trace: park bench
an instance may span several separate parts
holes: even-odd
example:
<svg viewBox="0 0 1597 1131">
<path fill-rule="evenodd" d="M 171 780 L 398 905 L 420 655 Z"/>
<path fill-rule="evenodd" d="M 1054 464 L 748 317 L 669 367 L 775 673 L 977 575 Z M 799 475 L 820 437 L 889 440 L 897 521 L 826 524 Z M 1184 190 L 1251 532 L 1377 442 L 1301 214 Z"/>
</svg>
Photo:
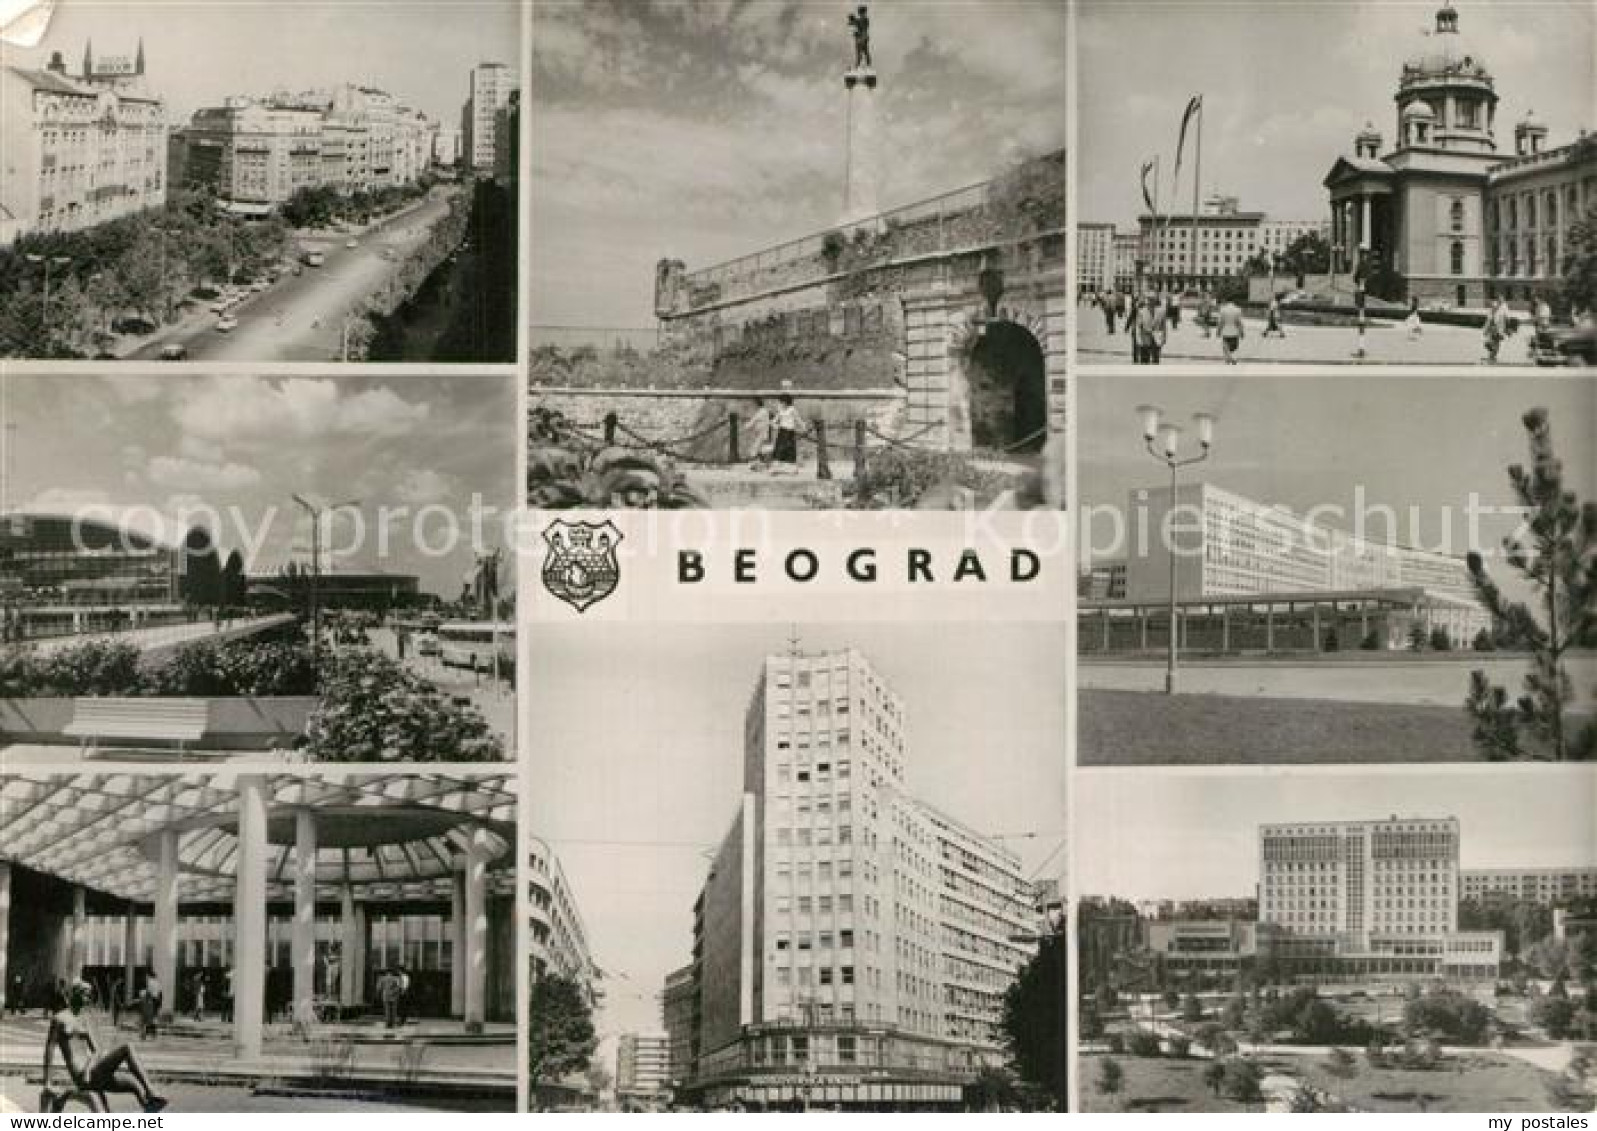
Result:
<svg viewBox="0 0 1597 1131">
<path fill-rule="evenodd" d="M 127 743 L 174 743 L 181 754 L 189 744 L 198 741 L 208 726 L 208 703 L 202 699 L 140 698 L 75 698 L 72 721 L 63 729 L 63 734 L 80 739 L 80 749 L 88 756 L 96 756 L 100 740 L 112 740 Z"/>
</svg>

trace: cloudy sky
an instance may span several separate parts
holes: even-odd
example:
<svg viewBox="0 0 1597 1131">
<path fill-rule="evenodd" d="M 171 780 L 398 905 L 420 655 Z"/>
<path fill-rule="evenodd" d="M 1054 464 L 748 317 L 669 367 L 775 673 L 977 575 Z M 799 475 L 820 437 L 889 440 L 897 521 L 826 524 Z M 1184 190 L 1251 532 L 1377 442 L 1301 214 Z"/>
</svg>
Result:
<svg viewBox="0 0 1597 1131">
<path fill-rule="evenodd" d="M 541 646 L 533 651 L 529 707 L 540 751 L 533 831 L 551 843 L 574 887 L 597 962 L 609 973 L 602 1029 L 616 1031 L 659 1028 L 658 994 L 665 975 L 690 958 L 693 902 L 706 876 L 709 852 L 725 837 L 737 809 L 742 781 L 743 720 L 761 663 L 767 654 L 785 652 L 790 628 L 781 626 L 540 625 Z M 1063 627 L 978 624 L 800 625 L 797 629 L 806 652 L 855 645 L 905 701 L 908 731 L 907 779 L 910 792 L 981 831 L 1002 835 L 1032 876 L 1058 877 L 1064 874 Z M 595 696 L 594 672 L 606 672 L 603 697 Z"/>
<path fill-rule="evenodd" d="M 1080 46 L 1079 217 L 1134 228 L 1141 205 L 1138 173 L 1144 160 L 1163 154 L 1162 209 L 1169 207 L 1171 174 L 1181 114 L 1189 96 L 1205 95 L 1202 190 L 1238 195 L 1243 206 L 1288 219 L 1319 219 L 1329 212 L 1321 180 L 1366 121 L 1373 121 L 1391 147 L 1396 142 L 1393 97 L 1403 61 L 1425 48 L 1441 0 L 1301 0 L 1290 4 L 1267 0 L 1086 0 L 1077 14 Z M 1580 128 L 1591 128 L 1597 10 L 1588 0 L 1455 0 L 1461 35 L 1475 45 L 1496 79 L 1498 149 L 1512 153 L 1512 125 L 1532 109 L 1550 126 L 1552 143 L 1572 141 Z M 1191 209 L 1190 145 L 1178 198 Z"/>
<path fill-rule="evenodd" d="M 1293 767 L 1289 770 L 1165 773 L 1090 771 L 1076 777 L 1079 800 L 1076 811 L 1077 890 L 1084 895 L 1115 895 L 1129 900 L 1253 896 L 1257 880 L 1257 828 L 1261 823 L 1382 819 L 1389 816 L 1459 819 L 1461 868 L 1597 866 L 1592 811 L 1593 772 L 1590 766 L 1495 766 L 1422 770 L 1361 767 L 1357 770 Z"/>
<path fill-rule="evenodd" d="M 86 39 L 92 39 L 96 57 L 133 56 L 140 36 L 145 42 L 147 83 L 152 91 L 166 98 L 172 123 L 186 122 L 194 110 L 233 94 L 265 94 L 277 89 L 300 91 L 350 82 L 383 88 L 447 126 L 458 127 L 472 67 L 486 60 L 516 65 L 520 50 L 519 4 L 514 0 L 290 0 L 60 0 L 45 40 L 33 51 L 3 50 L 0 60 L 9 65 L 43 66 L 53 51 L 62 51 L 71 74 L 79 73 Z"/>
<path fill-rule="evenodd" d="M 17 508 L 94 515 L 78 508 L 139 507 L 169 520 L 195 516 L 215 531 L 224 553 L 239 549 L 250 571 L 274 571 L 291 559 L 309 562 L 309 527 L 290 495 L 298 493 L 319 505 L 357 499 L 361 517 L 341 514 L 330 527 L 328 568 L 351 571 L 366 569 L 418 574 L 424 589 L 452 599 L 473 560 L 470 501 L 475 492 L 502 516 L 515 503 L 515 383 L 502 378 L 296 378 L 153 376 L 74 377 L 2 375 L 0 409 L 7 440 L 6 501 Z M 501 545 L 500 526 L 484 523 L 483 551 Z M 377 538 L 386 507 L 388 547 Z"/>
<path fill-rule="evenodd" d="M 825 0 L 613 0 L 609 3 L 539 3 L 532 18 L 533 322 L 546 325 L 652 326 L 653 270 L 659 257 L 680 258 L 690 270 L 825 229 L 842 213 L 846 97 L 840 75 L 854 62 L 845 2 Z M 1059 0 L 878 0 L 869 7 L 883 141 L 881 205 L 905 204 L 989 178 L 1021 155 L 1058 149 L 1065 140 L 1065 5 Z"/>
<path fill-rule="evenodd" d="M 1589 441 L 1591 422 L 1597 419 L 1597 382 L 1578 377 L 1402 377 L 1354 374 L 1323 377 L 1188 376 L 1179 378 L 1087 378 L 1080 383 L 1079 488 L 1082 508 L 1114 508 L 1124 516 L 1131 489 L 1164 484 L 1166 473 L 1143 449 L 1135 408 L 1145 402 L 1159 405 L 1183 427 L 1200 410 L 1217 415 L 1215 447 L 1209 461 L 1183 472 L 1184 482 L 1207 481 L 1259 501 L 1281 504 L 1301 514 L 1318 507 L 1340 509 L 1321 512 L 1326 524 L 1357 532 L 1356 514 L 1367 511 L 1366 535 L 1385 540 L 1390 523 L 1373 508 L 1388 506 L 1396 512 L 1395 541 L 1451 554 L 1494 552 L 1518 520 L 1508 515 L 1483 515 L 1473 540 L 1466 518 L 1472 492 L 1485 507 L 1513 504 L 1505 468 L 1529 458 L 1520 415 L 1534 406 L 1548 409 L 1567 484 L 1584 498 L 1597 498 L 1597 455 Z M 1091 543 L 1083 537 L 1082 552 L 1111 556 L 1112 519 L 1093 519 Z"/>
</svg>

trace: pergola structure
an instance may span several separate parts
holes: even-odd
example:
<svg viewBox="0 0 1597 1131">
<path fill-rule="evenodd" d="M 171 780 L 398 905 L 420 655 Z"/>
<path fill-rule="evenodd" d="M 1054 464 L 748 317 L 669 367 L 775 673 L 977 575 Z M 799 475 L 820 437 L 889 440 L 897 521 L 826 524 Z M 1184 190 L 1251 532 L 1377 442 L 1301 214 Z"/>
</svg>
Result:
<svg viewBox="0 0 1597 1131">
<path fill-rule="evenodd" d="M 365 908 L 371 900 L 448 899 L 454 950 L 452 1004 L 473 1032 L 484 1020 L 487 976 L 488 896 L 513 891 L 516 842 L 514 778 L 504 773 L 476 776 L 354 771 L 302 773 L 113 773 L 79 776 L 21 773 L 0 778 L 0 986 L 5 984 L 11 905 L 10 865 L 14 863 L 74 885 L 66 967 L 74 978 L 82 964 L 86 893 L 91 889 L 127 901 L 125 961 L 133 984 L 133 905 L 153 905 L 153 971 L 164 987 L 176 987 L 179 907 L 184 902 L 232 901 L 234 943 L 234 1052 L 243 1059 L 261 1054 L 264 1028 L 268 901 L 292 900 L 293 1000 L 314 999 L 317 900 L 339 903 L 341 949 L 352 966 L 340 985 L 342 1005 L 355 1005 L 364 974 Z"/>
</svg>

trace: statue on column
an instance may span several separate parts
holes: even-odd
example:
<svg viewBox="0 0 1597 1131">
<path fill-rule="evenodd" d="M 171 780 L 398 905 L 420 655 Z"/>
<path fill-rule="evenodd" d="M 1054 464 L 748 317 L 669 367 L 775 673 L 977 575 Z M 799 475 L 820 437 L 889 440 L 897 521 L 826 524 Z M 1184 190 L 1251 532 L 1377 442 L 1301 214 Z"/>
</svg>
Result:
<svg viewBox="0 0 1597 1131">
<path fill-rule="evenodd" d="M 856 13 L 848 15 L 848 22 L 852 30 L 855 50 L 854 69 L 864 69 L 873 67 L 870 48 L 870 23 L 866 5 L 860 4 Z"/>
</svg>

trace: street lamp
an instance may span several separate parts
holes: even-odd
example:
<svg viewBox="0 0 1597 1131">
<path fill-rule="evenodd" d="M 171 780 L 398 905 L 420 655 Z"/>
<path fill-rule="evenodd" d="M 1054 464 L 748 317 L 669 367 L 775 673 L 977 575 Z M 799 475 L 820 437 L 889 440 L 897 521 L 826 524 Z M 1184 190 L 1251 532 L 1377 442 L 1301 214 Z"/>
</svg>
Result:
<svg viewBox="0 0 1597 1131">
<path fill-rule="evenodd" d="M 321 507 L 315 505 L 296 493 L 291 496 L 297 504 L 304 509 L 311 519 L 311 577 L 309 599 L 313 633 L 312 656 L 313 667 L 319 674 L 321 643 L 321 620 L 320 597 L 321 559 L 320 530 L 324 516 L 345 508 L 359 507 L 359 500 L 348 500 Z"/>
<path fill-rule="evenodd" d="M 1164 419 L 1162 410 L 1156 405 L 1143 404 L 1136 408 L 1148 454 L 1168 468 L 1170 473 L 1170 501 L 1168 515 L 1177 508 L 1177 481 L 1179 469 L 1205 461 L 1211 453 L 1216 418 L 1210 413 L 1195 413 L 1192 418 L 1201 451 L 1195 456 L 1183 459 L 1179 455 L 1182 428 Z M 1168 607 L 1169 619 L 1165 693 L 1174 695 L 1179 637 L 1177 623 L 1177 583 L 1178 555 L 1173 544 L 1167 547 L 1170 562 Z"/>
<path fill-rule="evenodd" d="M 65 267 L 73 261 L 71 256 L 50 256 L 28 253 L 25 256 L 26 261 L 35 265 L 43 264 L 44 270 L 41 310 L 44 337 L 47 350 L 51 337 L 49 301 L 50 303 L 50 279 L 52 266 Z"/>
</svg>

